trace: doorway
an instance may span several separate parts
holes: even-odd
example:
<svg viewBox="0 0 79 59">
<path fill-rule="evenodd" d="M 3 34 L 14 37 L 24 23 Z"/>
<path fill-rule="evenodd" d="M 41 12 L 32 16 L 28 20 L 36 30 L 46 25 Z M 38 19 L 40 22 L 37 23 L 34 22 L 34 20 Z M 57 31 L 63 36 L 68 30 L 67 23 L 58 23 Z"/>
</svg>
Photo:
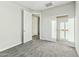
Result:
<svg viewBox="0 0 79 59">
<path fill-rule="evenodd" d="M 34 14 L 32 16 L 32 39 L 40 39 L 40 17 Z"/>
</svg>

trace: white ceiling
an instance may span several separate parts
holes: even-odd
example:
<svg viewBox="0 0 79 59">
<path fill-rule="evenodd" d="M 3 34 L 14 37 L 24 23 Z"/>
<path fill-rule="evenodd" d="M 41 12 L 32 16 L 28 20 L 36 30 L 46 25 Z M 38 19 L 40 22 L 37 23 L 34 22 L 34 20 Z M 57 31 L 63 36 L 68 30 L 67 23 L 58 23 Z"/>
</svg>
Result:
<svg viewBox="0 0 79 59">
<path fill-rule="evenodd" d="M 50 7 L 46 7 L 45 4 L 52 2 L 53 4 L 51 7 L 55 7 L 61 5 L 66 4 L 72 1 L 18 1 L 17 3 L 27 8 L 29 8 L 33 10 L 40 10 L 38 11 L 44 10 L 50 8 Z"/>
</svg>

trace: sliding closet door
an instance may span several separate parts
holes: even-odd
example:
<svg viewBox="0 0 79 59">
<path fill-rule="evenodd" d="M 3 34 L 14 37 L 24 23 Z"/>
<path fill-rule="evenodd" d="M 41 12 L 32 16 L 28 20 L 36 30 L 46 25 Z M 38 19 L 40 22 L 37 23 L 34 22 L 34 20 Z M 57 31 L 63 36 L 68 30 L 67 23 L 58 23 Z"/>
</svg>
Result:
<svg viewBox="0 0 79 59">
<path fill-rule="evenodd" d="M 66 40 L 67 39 L 66 36 L 67 35 L 69 34 L 66 32 L 68 32 L 68 28 L 67 28 L 66 24 L 68 21 L 68 16 L 58 16 L 57 19 L 57 40 Z"/>
<path fill-rule="evenodd" d="M 32 40 L 32 14 L 31 13 L 24 10 L 23 12 L 24 16 L 24 22 L 23 20 L 24 24 L 24 41 L 23 39 L 24 43 L 29 41 Z"/>
</svg>

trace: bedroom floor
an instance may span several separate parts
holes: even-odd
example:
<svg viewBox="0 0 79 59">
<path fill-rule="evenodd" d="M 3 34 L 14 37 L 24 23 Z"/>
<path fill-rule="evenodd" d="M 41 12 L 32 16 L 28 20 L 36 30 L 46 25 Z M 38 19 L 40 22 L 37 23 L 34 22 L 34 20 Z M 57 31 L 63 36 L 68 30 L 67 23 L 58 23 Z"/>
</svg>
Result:
<svg viewBox="0 0 79 59">
<path fill-rule="evenodd" d="M 0 57 L 78 57 L 78 56 L 76 52 L 75 48 L 68 46 L 64 44 L 61 44 L 57 42 L 55 43 L 56 42 L 52 42 L 44 40 L 37 39 L 33 38 L 34 39 L 24 44 L 19 45 L 12 48 L 6 50 L 2 52 L 0 52 Z"/>
</svg>

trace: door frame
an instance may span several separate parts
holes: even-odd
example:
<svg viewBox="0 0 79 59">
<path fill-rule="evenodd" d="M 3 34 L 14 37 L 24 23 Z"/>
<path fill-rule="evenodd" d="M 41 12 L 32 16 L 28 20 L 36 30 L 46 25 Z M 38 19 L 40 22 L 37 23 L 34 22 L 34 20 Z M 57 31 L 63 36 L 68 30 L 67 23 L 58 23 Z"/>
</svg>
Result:
<svg viewBox="0 0 79 59">
<path fill-rule="evenodd" d="M 21 44 L 24 44 L 24 10 L 22 8 L 21 13 Z M 40 32 L 41 29 L 41 13 L 31 13 L 34 14 L 39 14 L 40 16 L 39 15 L 40 18 L 39 27 L 39 31 L 40 35 L 39 33 L 39 40 L 40 38 L 41 30 Z M 31 16 L 32 16 L 32 15 L 31 14 Z"/>
<path fill-rule="evenodd" d="M 40 39 L 40 17 L 38 17 L 38 39 Z"/>
<path fill-rule="evenodd" d="M 32 15 L 35 14 L 39 14 L 38 19 L 38 24 L 39 22 L 37 29 L 38 27 L 38 37 L 40 40 L 40 36 L 41 30 L 40 32 L 41 28 L 41 14 L 39 13 L 32 13 Z M 32 29 L 33 29 L 33 28 L 32 27 Z"/>
<path fill-rule="evenodd" d="M 24 42 L 24 10 L 21 10 L 21 25 L 22 23 L 21 28 L 22 32 L 21 39 L 21 44 L 25 43 Z"/>
</svg>

